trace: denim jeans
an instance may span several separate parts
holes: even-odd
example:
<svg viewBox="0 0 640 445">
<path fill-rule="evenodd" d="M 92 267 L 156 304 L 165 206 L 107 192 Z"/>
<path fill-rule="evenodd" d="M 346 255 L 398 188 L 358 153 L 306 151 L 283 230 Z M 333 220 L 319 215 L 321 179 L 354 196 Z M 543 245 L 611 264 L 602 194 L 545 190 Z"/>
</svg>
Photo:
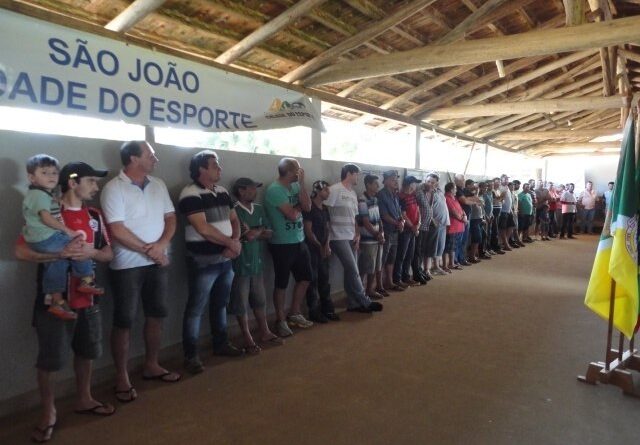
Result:
<svg viewBox="0 0 640 445">
<path fill-rule="evenodd" d="M 593 229 L 593 222 L 595 215 L 595 209 L 582 209 L 580 217 L 580 229 L 582 233 L 592 233 Z"/>
<path fill-rule="evenodd" d="M 414 255 L 415 245 L 415 236 L 413 232 L 409 231 L 404 231 L 399 234 L 398 243 L 398 249 L 393 271 L 393 281 L 396 282 L 409 279 L 409 268 Z"/>
<path fill-rule="evenodd" d="M 573 234 L 573 229 L 576 213 L 562 213 L 562 224 L 560 234 L 561 237 L 564 237 L 566 232 L 570 238 Z"/>
<path fill-rule="evenodd" d="M 330 245 L 331 249 L 339 259 L 344 269 L 343 277 L 344 281 L 344 289 L 347 295 L 347 308 L 355 308 L 361 306 L 369 306 L 372 302 L 366 294 L 361 281 L 357 264 L 357 259 L 350 240 L 331 240 Z"/>
<path fill-rule="evenodd" d="M 466 221 L 464 231 L 456 246 L 456 262 L 460 263 L 466 261 L 467 248 L 469 237 L 470 224 L 469 220 Z"/>
<path fill-rule="evenodd" d="M 331 313 L 335 312 L 334 306 L 330 294 L 330 289 L 329 258 L 322 258 L 320 252 L 316 247 L 309 245 L 310 258 L 312 273 L 312 279 L 307 291 L 306 298 L 310 316 L 319 312 L 323 314 Z"/>
<path fill-rule="evenodd" d="M 42 285 L 44 294 L 48 294 L 65 291 L 67 287 L 67 273 L 69 264 L 71 264 L 72 274 L 77 277 L 87 277 L 93 275 L 93 261 L 89 260 L 81 261 L 60 260 L 43 263 L 43 276 Z M 60 253 L 71 240 L 71 239 L 66 233 L 58 231 L 48 238 L 38 242 L 28 244 L 34 251 L 42 253 Z"/>
<path fill-rule="evenodd" d="M 209 302 L 209 318 L 214 352 L 228 341 L 226 308 L 230 298 L 230 293 L 234 274 L 231 261 L 225 261 L 221 263 L 206 265 L 199 264 L 192 257 L 187 257 L 187 266 L 189 294 L 183 320 L 183 346 L 185 358 L 189 359 L 197 356 L 197 345 L 200 334 L 200 325 L 202 316 Z"/>
</svg>

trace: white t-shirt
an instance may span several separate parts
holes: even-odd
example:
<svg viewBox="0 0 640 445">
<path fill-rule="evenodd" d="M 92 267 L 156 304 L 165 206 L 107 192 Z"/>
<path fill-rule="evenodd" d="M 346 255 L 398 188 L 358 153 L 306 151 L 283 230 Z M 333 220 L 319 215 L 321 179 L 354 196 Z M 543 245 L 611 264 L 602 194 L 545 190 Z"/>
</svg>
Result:
<svg viewBox="0 0 640 445">
<path fill-rule="evenodd" d="M 508 186 L 500 186 L 499 190 L 503 199 L 501 208 L 501 212 L 506 213 L 512 213 L 513 207 L 512 193 L 508 188 Z"/>
<path fill-rule="evenodd" d="M 119 175 L 106 184 L 101 195 L 101 207 L 107 223 L 120 222 L 141 240 L 146 243 L 156 242 L 161 236 L 165 227 L 164 215 L 176 212 L 166 186 L 162 180 L 148 175 L 144 188 L 137 187 L 122 170 Z M 113 240 L 114 259 L 110 262 L 110 268 L 116 270 L 145 266 L 155 264 L 152 260 L 145 255 L 129 249 Z"/>
<path fill-rule="evenodd" d="M 358 213 L 358 203 L 357 196 L 354 190 L 349 190 L 341 183 L 337 183 L 329 187 L 331 193 L 325 203 L 328 208 L 330 216 L 330 229 L 329 240 L 352 240 L 355 236 L 355 220 Z"/>
<path fill-rule="evenodd" d="M 576 213 L 576 198 L 574 194 L 568 191 L 564 191 L 561 197 L 561 202 L 567 202 L 568 204 L 562 203 L 562 213 Z"/>
</svg>

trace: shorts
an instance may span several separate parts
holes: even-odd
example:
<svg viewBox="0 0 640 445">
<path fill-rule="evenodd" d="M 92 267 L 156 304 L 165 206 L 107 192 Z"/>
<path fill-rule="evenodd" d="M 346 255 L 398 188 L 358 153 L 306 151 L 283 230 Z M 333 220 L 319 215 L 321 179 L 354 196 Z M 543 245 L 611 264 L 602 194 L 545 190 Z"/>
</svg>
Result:
<svg viewBox="0 0 640 445">
<path fill-rule="evenodd" d="M 483 219 L 472 219 L 470 222 L 470 230 L 469 234 L 471 241 L 471 243 L 478 244 L 482 242 L 483 232 Z"/>
<path fill-rule="evenodd" d="M 360 275 L 371 275 L 382 270 L 382 266 L 383 246 L 378 243 L 360 243 L 360 254 L 358 260 L 358 267 Z"/>
<path fill-rule="evenodd" d="M 444 253 L 451 253 L 456 251 L 458 239 L 461 237 L 459 236 L 465 232 L 460 232 L 458 233 L 447 233 L 445 242 L 445 246 Z"/>
<path fill-rule="evenodd" d="M 509 213 L 501 212 L 498 221 L 498 225 L 499 229 L 506 229 L 510 228 L 515 227 L 515 222 L 512 213 Z"/>
<path fill-rule="evenodd" d="M 296 282 L 311 281 L 312 275 L 309 250 L 305 242 L 289 244 L 269 244 L 269 249 L 272 255 L 274 270 L 274 286 L 278 289 L 286 289 L 288 285 L 290 272 L 292 273 Z"/>
<path fill-rule="evenodd" d="M 235 275 L 232 286 L 231 296 L 227 310 L 229 315 L 243 316 L 247 314 L 247 303 L 252 310 L 265 310 L 266 304 L 266 294 L 262 273 L 258 275 L 246 276 Z"/>
<path fill-rule="evenodd" d="M 394 265 L 397 253 L 398 241 L 398 231 L 393 233 L 385 233 L 385 242 L 383 246 L 382 265 Z"/>
<path fill-rule="evenodd" d="M 113 299 L 114 303 L 113 326 L 118 328 L 127 329 L 131 328 L 135 319 L 138 305 L 138 300 L 141 299 L 145 317 L 154 318 L 165 318 L 168 314 L 166 302 L 168 290 L 169 268 L 156 265 L 138 267 L 118 270 L 110 270 L 112 284 L 114 292 Z"/>
<path fill-rule="evenodd" d="M 35 309 L 33 324 L 36 330 L 38 341 L 38 354 L 36 364 L 36 368 L 44 371 L 55 372 L 63 368 L 68 358 L 68 353 L 71 349 L 76 356 L 88 360 L 95 360 L 103 354 L 102 337 L 102 318 L 98 304 L 87 308 L 76 310 L 78 317 L 76 321 L 64 321 L 52 315 L 44 309 Z"/>
<path fill-rule="evenodd" d="M 531 215 L 518 215 L 518 226 L 519 230 L 524 231 L 528 230 L 530 226 L 531 222 Z"/>
</svg>

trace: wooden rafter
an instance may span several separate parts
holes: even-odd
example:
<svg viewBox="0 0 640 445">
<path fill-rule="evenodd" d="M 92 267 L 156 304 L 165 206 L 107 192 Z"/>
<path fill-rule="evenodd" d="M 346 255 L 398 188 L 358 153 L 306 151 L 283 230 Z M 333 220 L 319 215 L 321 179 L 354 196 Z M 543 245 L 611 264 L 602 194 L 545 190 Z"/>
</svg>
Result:
<svg viewBox="0 0 640 445">
<path fill-rule="evenodd" d="M 344 53 L 362 44 L 380 34 L 386 31 L 389 27 L 401 22 L 414 14 L 421 9 L 435 2 L 435 0 L 417 0 L 398 10 L 384 19 L 367 28 L 361 32 L 347 39 L 336 45 L 312 59 L 280 78 L 286 82 L 294 82 L 304 77 L 308 74 L 331 62 Z"/>
<path fill-rule="evenodd" d="M 305 85 L 312 86 L 386 75 L 390 75 L 426 69 L 477 63 L 581 50 L 633 41 L 640 41 L 640 17 L 633 16 L 606 22 L 585 24 L 573 27 L 538 31 L 500 37 L 459 42 L 446 45 L 435 45 L 407 51 L 397 52 L 383 56 L 373 56 L 366 59 L 336 64 L 325 68 L 305 80 Z"/>
<path fill-rule="evenodd" d="M 230 48 L 215 59 L 217 63 L 227 64 L 231 63 L 245 54 L 253 48 L 266 40 L 280 30 L 299 18 L 310 10 L 324 3 L 327 0 L 302 0 L 286 11 L 285 11 L 269 22 L 260 27 Z"/>
<path fill-rule="evenodd" d="M 132 28 L 137 23 L 152 12 L 161 6 L 166 0 L 136 0 L 122 12 L 105 26 L 106 29 L 116 32 L 125 32 Z"/>
<path fill-rule="evenodd" d="M 506 132 L 495 135 L 492 139 L 504 141 L 522 141 L 533 140 L 558 139 L 587 138 L 594 138 L 602 136 L 608 136 L 620 134 L 621 130 L 617 128 L 606 128 L 602 129 L 594 129 L 577 131 L 573 130 L 538 131 L 518 131 Z"/>
</svg>

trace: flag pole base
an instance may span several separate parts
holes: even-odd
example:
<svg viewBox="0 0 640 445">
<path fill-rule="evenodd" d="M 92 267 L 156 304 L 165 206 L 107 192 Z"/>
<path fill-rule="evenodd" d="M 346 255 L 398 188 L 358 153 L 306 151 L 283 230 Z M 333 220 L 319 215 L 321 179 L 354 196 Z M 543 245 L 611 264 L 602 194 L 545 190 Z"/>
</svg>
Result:
<svg viewBox="0 0 640 445">
<path fill-rule="evenodd" d="M 627 350 L 622 355 L 622 359 L 619 359 L 619 351 L 611 349 L 607 357 L 609 363 L 608 370 L 605 362 L 593 362 L 589 364 L 586 374 L 577 376 L 578 381 L 589 384 L 595 385 L 599 383 L 604 384 L 612 384 L 622 389 L 623 394 L 636 397 L 640 397 L 640 389 L 634 384 L 633 375 L 629 370 L 640 371 L 640 356 L 634 351 Z"/>
</svg>

